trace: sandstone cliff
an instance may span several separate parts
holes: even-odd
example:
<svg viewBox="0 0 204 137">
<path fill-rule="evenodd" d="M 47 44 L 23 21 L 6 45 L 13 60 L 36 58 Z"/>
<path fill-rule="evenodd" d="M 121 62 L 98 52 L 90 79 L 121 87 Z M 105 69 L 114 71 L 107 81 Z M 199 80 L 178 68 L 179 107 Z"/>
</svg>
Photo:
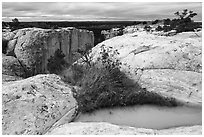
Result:
<svg viewBox="0 0 204 137">
<path fill-rule="evenodd" d="M 4 40 L 8 40 L 8 44 L 5 55 L 8 55 L 16 57 L 20 63 L 24 68 L 27 76 L 32 76 L 41 73 L 46 73 L 47 71 L 47 67 L 48 59 L 52 56 L 53 56 L 56 50 L 59 49 L 65 54 L 65 59 L 67 63 L 71 63 L 77 59 L 79 59 L 73 54 L 77 49 L 85 50 L 85 48 L 86 44 L 90 44 L 88 45 L 92 47 L 94 46 L 94 36 L 93 32 L 86 30 L 82 30 L 74 28 L 65 28 L 52 30 L 52 29 L 29 28 L 24 28 L 26 29 L 22 29 L 12 32 L 8 32 L 3 34 L 3 38 Z"/>
</svg>

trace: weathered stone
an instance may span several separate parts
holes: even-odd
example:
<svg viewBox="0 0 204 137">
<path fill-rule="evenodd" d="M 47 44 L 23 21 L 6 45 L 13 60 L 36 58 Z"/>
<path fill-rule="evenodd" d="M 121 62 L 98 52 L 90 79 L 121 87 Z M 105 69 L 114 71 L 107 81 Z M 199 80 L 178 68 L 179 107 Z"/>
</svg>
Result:
<svg viewBox="0 0 204 137">
<path fill-rule="evenodd" d="M 14 50 L 15 48 L 15 44 L 16 46 L 17 41 L 18 40 L 14 39 L 9 41 L 7 46 L 6 55 L 11 56 L 15 56 Z"/>
<path fill-rule="evenodd" d="M 201 48 L 201 41 L 198 39 L 194 39 L 190 38 L 186 39 L 177 39 L 176 36 L 174 37 L 157 36 L 149 34 L 145 32 L 139 32 L 131 35 L 129 34 L 117 37 L 107 40 L 99 44 L 93 48 L 93 52 L 95 55 L 98 54 L 100 46 L 104 44 L 108 47 L 112 47 L 118 50 L 120 54 L 118 58 L 125 63 L 130 64 L 132 68 L 155 69 L 159 68 L 164 69 L 164 68 L 168 69 L 185 70 L 190 71 L 201 72 L 202 70 L 201 61 L 202 63 L 201 56 L 202 51 Z M 137 33 L 137 37 L 131 37 L 136 35 Z"/>
<path fill-rule="evenodd" d="M 5 54 L 2 58 L 2 74 L 12 76 L 25 77 L 26 74 L 25 73 L 24 69 L 16 58 L 12 56 L 5 56 Z"/>
<path fill-rule="evenodd" d="M 2 39 L 9 40 L 7 41 L 14 39 L 16 31 L 12 32 L 6 32 L 2 33 Z"/>
<path fill-rule="evenodd" d="M 139 80 L 138 81 L 142 87 L 147 89 L 149 91 L 159 93 L 163 95 L 164 96 L 169 96 L 173 97 L 182 102 L 185 102 L 190 105 L 191 105 L 192 102 L 194 105 L 202 105 L 202 77 L 201 73 L 200 73 L 189 71 L 175 70 L 169 69 L 152 69 L 148 70 L 144 70 Z"/>
<path fill-rule="evenodd" d="M 141 134 L 145 135 L 149 134 L 150 135 L 154 134 L 154 131 L 151 129 L 138 129 L 131 127 L 126 127 L 115 125 L 109 123 L 101 122 L 88 122 L 84 123 L 80 122 L 73 122 L 75 123 L 70 123 L 62 125 L 48 132 L 46 135 L 123 135 L 134 135 Z"/>
<path fill-rule="evenodd" d="M 201 37 L 191 37 L 191 35 L 194 35 L 193 32 L 179 34 L 177 35 L 168 37 L 164 36 L 158 36 L 145 32 L 136 32 L 136 33 L 115 37 L 111 39 L 105 41 L 99 44 L 93 48 L 92 53 L 94 56 L 94 60 L 99 56 L 100 48 L 103 44 L 107 47 L 113 47 L 113 50 L 117 50 L 120 54 L 115 57 L 123 63 L 122 68 L 125 72 L 130 72 L 129 76 L 149 91 L 160 93 L 165 96 L 175 97 L 176 99 L 184 101 L 185 103 L 189 102 L 201 105 L 201 100 L 202 66 L 202 56 L 201 58 L 202 50 Z"/>
<path fill-rule="evenodd" d="M 184 127 L 170 128 L 172 129 L 157 130 L 141 128 L 128 127 L 124 126 L 114 125 L 109 123 L 101 122 L 88 122 L 84 123 L 80 122 L 73 122 L 75 123 L 70 123 L 62 125 L 48 132 L 47 135 L 170 135 L 174 134 L 175 135 L 201 135 L 202 133 L 202 126 L 196 126 Z"/>
<path fill-rule="evenodd" d="M 76 101 L 72 95 L 71 87 L 62 82 L 59 76 L 52 74 L 46 75 L 39 75 L 18 81 L 10 82 L 3 83 L 2 90 L 2 133 L 5 135 L 19 135 L 17 134 L 23 135 L 27 134 L 31 135 L 42 134 L 46 133 L 48 130 L 54 126 L 58 126 L 64 123 L 68 123 L 75 117 L 75 113 L 77 106 Z"/>
</svg>

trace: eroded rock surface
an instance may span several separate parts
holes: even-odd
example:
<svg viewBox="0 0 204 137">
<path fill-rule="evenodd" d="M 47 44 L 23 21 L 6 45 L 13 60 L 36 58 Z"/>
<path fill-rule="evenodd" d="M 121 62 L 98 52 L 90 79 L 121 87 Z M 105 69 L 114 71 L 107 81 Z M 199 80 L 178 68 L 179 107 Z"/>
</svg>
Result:
<svg viewBox="0 0 204 137">
<path fill-rule="evenodd" d="M 69 123 L 62 125 L 51 131 L 46 134 L 49 135 L 201 135 L 202 133 L 202 128 L 201 126 L 181 127 L 174 128 L 161 130 L 157 130 L 141 128 L 138 128 L 123 126 L 114 125 L 109 123 L 101 122 L 91 122 L 85 123 L 79 122 L 75 122 L 73 123 Z"/>
<path fill-rule="evenodd" d="M 165 96 L 175 97 L 177 99 L 185 102 L 185 103 L 189 102 L 201 105 L 202 99 L 201 93 L 202 73 L 202 46 L 201 41 L 202 37 L 197 37 L 193 32 L 189 32 L 183 33 L 168 37 L 155 35 L 145 32 L 134 32 L 136 33 L 115 37 L 105 41 L 101 43 L 94 47 L 92 53 L 95 59 L 99 56 L 100 48 L 103 44 L 106 47 L 111 47 L 116 50 L 121 54 L 116 57 L 123 63 L 122 69 L 126 72 L 130 72 L 129 76 L 137 82 L 144 88 L 145 88 L 149 91 L 160 93 Z"/>
<path fill-rule="evenodd" d="M 61 81 L 60 77 L 56 75 L 52 74 L 46 75 L 38 75 L 25 79 L 12 82 L 7 82 L 3 83 L 2 90 L 2 133 L 5 135 L 24 135 L 28 134 L 31 135 L 42 134 L 46 133 L 49 129 L 64 123 L 70 122 L 75 116 L 77 105 L 76 101 L 72 95 L 71 87 Z"/>
<path fill-rule="evenodd" d="M 2 74 L 12 76 L 24 77 L 25 75 L 24 69 L 16 58 L 12 56 L 7 56 L 3 55 L 2 58 Z"/>
</svg>

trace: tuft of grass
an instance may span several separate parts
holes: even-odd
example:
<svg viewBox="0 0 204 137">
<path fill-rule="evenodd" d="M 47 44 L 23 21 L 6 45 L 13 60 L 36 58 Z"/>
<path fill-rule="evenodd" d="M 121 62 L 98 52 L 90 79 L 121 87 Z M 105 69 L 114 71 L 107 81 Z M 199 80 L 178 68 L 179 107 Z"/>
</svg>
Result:
<svg viewBox="0 0 204 137">
<path fill-rule="evenodd" d="M 64 82 L 65 82 L 72 85 L 76 85 L 78 81 L 81 81 L 79 80 L 83 77 L 81 76 L 85 73 L 84 72 L 83 73 L 84 69 L 82 65 L 74 64 L 76 65 L 72 65 L 67 69 L 65 69 L 59 74 Z"/>
<path fill-rule="evenodd" d="M 93 66 L 89 68 L 86 68 L 80 65 L 81 66 L 75 67 L 72 68 L 77 68 L 77 70 L 74 70 L 76 75 L 73 77 L 77 77 L 77 81 L 74 82 L 74 85 L 80 87 L 79 89 L 74 91 L 74 96 L 76 99 L 78 103 L 79 107 L 79 111 L 83 113 L 87 112 L 91 112 L 97 109 L 104 108 L 114 107 L 119 106 L 142 105 L 143 104 L 151 104 L 163 106 L 177 106 L 177 101 L 173 98 L 164 97 L 159 94 L 152 92 L 150 92 L 143 88 L 132 80 L 127 77 L 124 72 L 120 71 L 120 69 L 116 68 L 111 68 L 99 67 Z M 79 77 L 77 76 L 79 76 L 77 72 L 83 72 L 83 74 Z"/>
<path fill-rule="evenodd" d="M 131 79 L 122 71 L 120 69 L 121 62 L 119 60 L 115 59 L 113 55 L 110 55 L 109 51 L 102 46 L 101 53 L 101 57 L 96 61 L 100 61 L 101 65 L 97 65 L 89 61 L 84 65 L 80 65 L 76 64 L 69 68 L 72 74 L 65 78 L 65 81 L 72 81 L 71 84 L 80 88 L 73 91 L 79 106 L 79 112 L 85 113 L 86 112 L 91 112 L 97 109 L 104 108 L 120 106 L 124 106 L 148 104 L 153 104 L 163 106 L 177 106 L 177 101 L 173 98 L 164 97 L 159 94 L 147 91 L 146 89 L 140 87 L 140 85 Z M 114 55 L 119 53 L 117 52 L 113 52 Z"/>
</svg>

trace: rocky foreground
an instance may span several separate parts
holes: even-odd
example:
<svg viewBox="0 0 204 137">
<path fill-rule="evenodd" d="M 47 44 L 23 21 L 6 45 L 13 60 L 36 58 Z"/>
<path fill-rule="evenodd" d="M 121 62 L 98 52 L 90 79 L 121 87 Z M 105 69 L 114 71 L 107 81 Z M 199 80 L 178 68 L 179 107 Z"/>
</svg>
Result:
<svg viewBox="0 0 204 137">
<path fill-rule="evenodd" d="M 39 75 L 22 80 L 20 80 L 13 82 L 8 82 L 3 84 L 2 89 L 3 94 L 2 99 L 2 112 L 3 117 L 2 130 L 3 134 L 10 134 L 14 135 L 29 134 L 29 135 L 44 134 L 52 127 L 57 124 L 61 120 L 66 123 L 70 122 L 75 116 L 77 107 L 77 101 L 73 98 L 72 93 L 71 87 L 62 82 L 59 76 L 52 74 L 47 75 Z"/>
<path fill-rule="evenodd" d="M 18 56 L 17 47 L 22 48 L 21 38 L 29 43 L 33 39 L 37 39 L 34 34 L 39 34 L 36 31 L 23 33 L 18 37 L 18 41 L 14 51 L 17 57 L 3 55 L 3 59 L 2 63 L 3 67 L 2 104 L 2 134 L 9 134 L 31 135 L 42 134 L 64 134 L 62 135 L 71 134 L 130 134 L 134 135 L 141 134 L 176 134 L 180 135 L 189 134 L 202 134 L 202 125 L 197 125 L 189 127 L 178 127 L 170 129 L 158 130 L 139 128 L 119 126 L 108 123 L 90 123 L 70 122 L 76 117 L 77 109 L 77 103 L 73 95 L 72 91 L 75 88 L 63 82 L 59 76 L 52 74 L 41 74 L 25 79 L 23 77 L 25 70 L 19 62 L 23 57 L 27 57 L 31 50 L 21 50 L 25 56 Z M 144 32 L 136 32 L 107 40 L 99 44 L 93 48 L 92 53 L 95 59 L 99 54 L 99 49 L 103 44 L 107 47 L 113 47 L 113 49 L 117 49 L 120 54 L 117 58 L 123 63 L 122 69 L 126 72 L 131 72 L 127 74 L 148 91 L 159 93 L 164 96 L 173 97 L 185 104 L 198 106 L 202 105 L 202 45 L 201 43 L 202 37 L 199 37 L 192 32 L 178 34 L 174 36 L 160 36 Z M 33 37 L 24 37 L 31 33 Z M 35 62 L 37 58 L 32 58 Z M 39 43 L 43 42 L 40 38 Z M 36 46 L 32 44 L 30 45 L 35 47 Z"/>
</svg>

